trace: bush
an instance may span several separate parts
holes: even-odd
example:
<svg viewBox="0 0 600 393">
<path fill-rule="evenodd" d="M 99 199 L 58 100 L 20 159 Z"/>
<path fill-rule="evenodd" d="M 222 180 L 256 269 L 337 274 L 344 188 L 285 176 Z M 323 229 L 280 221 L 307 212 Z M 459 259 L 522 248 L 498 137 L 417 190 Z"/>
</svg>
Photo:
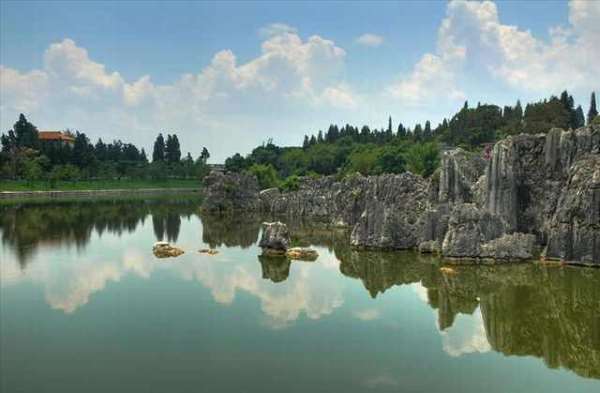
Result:
<svg viewBox="0 0 600 393">
<path fill-rule="evenodd" d="M 280 188 L 283 191 L 294 191 L 298 190 L 300 186 L 299 181 L 299 177 L 296 175 L 292 175 L 288 177 L 281 183 Z"/>
<path fill-rule="evenodd" d="M 418 174 L 424 177 L 429 177 L 439 165 L 440 160 L 439 155 L 439 148 L 436 142 L 432 142 L 426 143 L 412 145 L 407 151 L 404 156 L 406 163 L 407 169 L 413 173 Z"/>
<path fill-rule="evenodd" d="M 253 164 L 248 170 L 249 173 L 255 175 L 257 178 L 260 188 L 263 189 L 278 187 L 279 183 L 279 179 L 276 171 L 272 165 L 270 164 L 265 165 L 261 164 Z"/>
</svg>

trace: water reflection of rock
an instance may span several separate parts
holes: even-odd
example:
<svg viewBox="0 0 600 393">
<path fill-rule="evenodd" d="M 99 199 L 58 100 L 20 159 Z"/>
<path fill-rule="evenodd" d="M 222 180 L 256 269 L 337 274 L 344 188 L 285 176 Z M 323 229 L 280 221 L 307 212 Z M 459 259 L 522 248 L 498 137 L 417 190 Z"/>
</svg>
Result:
<svg viewBox="0 0 600 393">
<path fill-rule="evenodd" d="M 257 241 L 260 229 L 260 225 L 261 221 L 259 217 L 254 215 L 224 215 L 202 214 L 201 219 L 203 229 L 202 240 L 212 248 L 223 246 L 230 247 L 238 247 L 247 248 L 253 246 Z"/>
<path fill-rule="evenodd" d="M 0 207 L 0 228 L 2 235 L 2 243 L 13 250 L 20 265 L 24 268 L 28 262 L 41 246 L 69 246 L 74 245 L 78 248 L 84 248 L 89 242 L 94 231 L 100 236 L 106 232 L 118 235 L 135 231 L 138 225 L 143 224 L 148 215 L 152 215 L 154 228 L 157 240 L 163 240 L 165 236 L 170 241 L 176 241 L 179 233 L 181 216 L 189 216 L 196 213 L 198 204 L 191 200 L 146 200 L 132 201 L 103 200 L 101 201 L 67 201 L 47 203 L 22 203 Z"/>
<path fill-rule="evenodd" d="M 360 279 L 373 298 L 393 286 L 420 282 L 427 291 L 427 300 L 431 307 L 437 310 L 439 328 L 445 330 L 452 326 L 458 314 L 471 315 L 480 307 L 487 339 L 492 349 L 507 355 L 540 357 L 550 368 L 565 367 L 584 377 L 600 378 L 600 272 L 594 269 L 547 267 L 532 265 L 500 266 L 473 266 L 455 267 L 456 274 L 446 275 L 441 273 L 435 259 L 424 260 L 420 257 L 407 253 L 349 252 L 341 262 L 340 269 L 344 275 Z"/>
<path fill-rule="evenodd" d="M 284 256 L 279 257 L 273 256 L 267 256 L 259 255 L 258 259 L 261 264 L 262 270 L 262 279 L 269 279 L 275 283 L 281 282 L 286 280 L 289 276 L 291 261 Z"/>
</svg>

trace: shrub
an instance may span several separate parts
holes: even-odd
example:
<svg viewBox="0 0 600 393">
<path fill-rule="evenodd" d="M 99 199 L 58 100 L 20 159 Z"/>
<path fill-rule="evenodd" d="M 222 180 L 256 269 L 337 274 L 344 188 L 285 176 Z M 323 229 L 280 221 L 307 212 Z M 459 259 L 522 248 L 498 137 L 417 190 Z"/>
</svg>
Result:
<svg viewBox="0 0 600 393">
<path fill-rule="evenodd" d="M 276 171 L 271 164 L 263 165 L 265 164 L 253 164 L 248 170 L 249 173 L 255 175 L 257 178 L 260 188 L 264 189 L 276 187 L 279 185 L 279 179 Z"/>
<path fill-rule="evenodd" d="M 292 175 L 288 177 L 281 183 L 280 188 L 283 191 L 294 191 L 298 190 L 300 186 L 299 181 L 299 177 L 296 175 Z"/>
<path fill-rule="evenodd" d="M 404 156 L 406 163 L 407 169 L 413 173 L 418 174 L 424 177 L 429 177 L 439 165 L 440 160 L 439 155 L 439 148 L 435 142 L 428 143 L 425 143 L 412 145 L 407 151 Z"/>
</svg>

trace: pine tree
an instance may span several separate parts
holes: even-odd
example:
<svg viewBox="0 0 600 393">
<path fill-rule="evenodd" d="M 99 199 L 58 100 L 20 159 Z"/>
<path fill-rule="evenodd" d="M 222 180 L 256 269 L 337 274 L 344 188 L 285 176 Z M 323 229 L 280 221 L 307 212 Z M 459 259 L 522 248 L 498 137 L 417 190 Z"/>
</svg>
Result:
<svg viewBox="0 0 600 393">
<path fill-rule="evenodd" d="M 596 107 L 596 103 L 595 92 L 592 92 L 591 95 L 590 107 L 588 112 L 587 123 L 588 125 L 592 123 L 596 116 L 598 116 L 598 112 Z"/>
<path fill-rule="evenodd" d="M 144 163 L 146 163 L 148 162 L 147 155 L 144 148 L 142 148 L 140 155 L 140 161 Z"/>
<path fill-rule="evenodd" d="M 393 131 L 392 126 L 392 120 L 391 116 L 389 116 L 388 123 L 388 128 L 387 130 L 388 134 L 392 134 Z"/>
<path fill-rule="evenodd" d="M 306 135 L 304 135 L 303 148 L 305 149 L 309 147 L 310 143 L 309 137 Z"/>
<path fill-rule="evenodd" d="M 162 133 L 160 133 L 157 137 L 154 143 L 152 159 L 153 162 L 165 161 L 165 142 Z"/>
</svg>

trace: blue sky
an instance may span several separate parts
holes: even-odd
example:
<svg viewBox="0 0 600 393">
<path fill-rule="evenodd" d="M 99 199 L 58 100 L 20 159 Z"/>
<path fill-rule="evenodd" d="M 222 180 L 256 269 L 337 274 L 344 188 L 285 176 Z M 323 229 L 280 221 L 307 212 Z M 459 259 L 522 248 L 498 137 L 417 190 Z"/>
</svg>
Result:
<svg viewBox="0 0 600 393">
<path fill-rule="evenodd" d="M 504 104 L 539 99 L 568 88 L 586 111 L 590 91 L 599 88 L 593 65 L 600 64 L 597 46 L 600 21 L 600 2 L 585 1 L 477 2 L 259 2 L 25 2 L 0 2 L 0 124 L 3 131 L 11 127 L 19 112 L 23 112 L 41 129 L 81 129 L 93 138 L 119 138 L 149 147 L 157 132 L 177 132 L 184 148 L 196 155 L 207 145 L 215 163 L 238 151 L 246 154 L 252 147 L 270 137 L 280 144 L 300 144 L 303 135 L 335 123 L 367 124 L 373 127 L 385 126 L 388 115 L 410 126 L 428 119 L 436 123 L 459 108 L 464 100 Z"/>
</svg>

